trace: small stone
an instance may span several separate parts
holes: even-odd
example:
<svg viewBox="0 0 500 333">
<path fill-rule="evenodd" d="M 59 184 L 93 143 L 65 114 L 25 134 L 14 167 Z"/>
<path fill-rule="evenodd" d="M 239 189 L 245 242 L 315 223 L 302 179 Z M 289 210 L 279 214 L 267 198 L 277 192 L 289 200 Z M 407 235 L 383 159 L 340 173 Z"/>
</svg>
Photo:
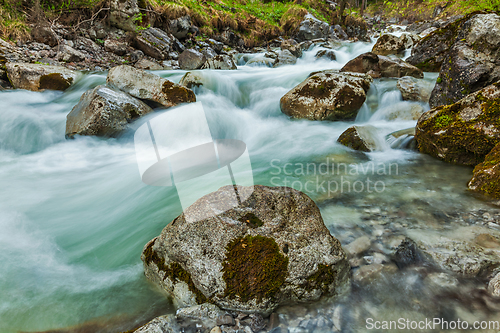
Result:
<svg viewBox="0 0 500 333">
<path fill-rule="evenodd" d="M 222 331 L 220 327 L 216 326 L 215 327 L 211 329 L 210 333 L 222 333 Z"/>
<path fill-rule="evenodd" d="M 420 261 L 420 257 L 418 253 L 416 245 L 411 239 L 407 238 L 397 247 L 395 254 L 395 260 L 396 264 L 399 268 L 403 268 L 416 263 Z"/>
<path fill-rule="evenodd" d="M 235 325 L 235 321 L 233 317 L 231 315 L 227 314 L 220 316 L 216 319 L 217 325 L 224 325 L 233 326 Z"/>
<path fill-rule="evenodd" d="M 366 251 L 370 248 L 371 244 L 370 240 L 367 236 L 363 236 L 344 246 L 344 249 L 348 255 L 353 256 L 355 256 L 362 253 Z"/>
</svg>

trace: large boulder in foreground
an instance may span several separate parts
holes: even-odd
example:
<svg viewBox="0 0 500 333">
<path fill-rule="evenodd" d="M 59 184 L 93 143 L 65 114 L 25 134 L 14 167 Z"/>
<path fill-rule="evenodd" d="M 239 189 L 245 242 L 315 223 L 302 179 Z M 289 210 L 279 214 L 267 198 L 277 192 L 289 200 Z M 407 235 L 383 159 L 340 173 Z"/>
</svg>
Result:
<svg viewBox="0 0 500 333">
<path fill-rule="evenodd" d="M 80 73 L 61 66 L 54 66 L 26 63 L 7 63 L 6 66 L 7 75 L 14 88 L 38 91 L 46 89 L 53 90 L 64 90 L 68 88 L 77 81 L 77 79 L 81 77 Z"/>
<path fill-rule="evenodd" d="M 416 45 L 408 62 L 427 71 L 440 71 L 439 77 L 430 98 L 430 106 L 435 107 L 453 103 L 472 93 L 500 80 L 500 16 L 492 13 L 488 14 L 473 13 L 446 26 L 432 33 Z"/>
<path fill-rule="evenodd" d="M 105 137 L 111 137 L 116 136 L 128 128 L 129 123 L 140 117 L 153 111 L 149 106 L 125 93 L 111 89 L 105 86 L 101 85 L 84 93 L 78 103 L 67 116 L 66 129 L 66 137 L 71 138 L 76 135 L 89 135 Z"/>
<path fill-rule="evenodd" d="M 474 166 L 484 161 L 486 156 L 500 141 L 500 83 L 495 83 L 451 105 L 437 107 L 423 114 L 416 125 L 416 139 L 420 151 L 450 163 Z"/>
<path fill-rule="evenodd" d="M 419 69 L 399 59 L 391 58 L 384 56 L 379 56 L 371 52 L 364 53 L 348 62 L 341 70 L 341 72 L 349 72 L 366 73 L 375 78 L 386 77 L 397 77 L 410 76 L 418 78 L 423 78 L 423 72 Z"/>
<path fill-rule="evenodd" d="M 338 296 L 349 288 L 349 264 L 338 240 L 333 237 L 325 226 L 318 208 L 314 202 L 304 193 L 285 187 L 269 187 L 257 185 L 253 187 L 237 186 L 239 196 L 247 198 L 241 205 L 228 209 L 236 199 L 234 186 L 226 186 L 201 198 L 165 227 L 159 236 L 150 241 L 145 247 L 141 257 L 144 263 L 145 275 L 173 298 L 176 307 L 182 307 L 211 302 L 224 309 L 255 313 L 268 314 L 280 305 L 314 301 Z M 196 218 L 187 220 L 186 216 Z"/>
<path fill-rule="evenodd" d="M 416 35 L 404 33 L 400 37 L 393 35 L 389 34 L 385 34 L 380 37 L 372 48 L 372 52 L 378 55 L 384 55 L 384 56 L 393 54 L 395 55 L 403 53 L 406 50 L 411 48 L 421 38 Z"/>
<path fill-rule="evenodd" d="M 281 98 L 280 103 L 281 111 L 285 114 L 293 118 L 299 118 L 313 120 L 346 120 L 355 118 L 359 110 L 366 99 L 366 94 L 372 81 L 371 77 L 367 75 L 355 73 L 340 73 L 330 70 L 315 73 L 288 92 Z"/>
<path fill-rule="evenodd" d="M 196 98 L 194 92 L 189 89 L 162 78 L 154 74 L 125 65 L 112 68 L 108 73 L 107 82 L 109 86 L 125 92 L 139 99 L 147 101 L 153 104 L 165 107 L 171 107 L 181 103 L 195 102 Z"/>
<path fill-rule="evenodd" d="M 486 156 L 485 160 L 474 168 L 473 176 L 471 180 L 468 184 L 470 190 L 489 196 L 493 198 L 500 199 L 500 144 L 497 144 L 493 150 Z"/>
</svg>

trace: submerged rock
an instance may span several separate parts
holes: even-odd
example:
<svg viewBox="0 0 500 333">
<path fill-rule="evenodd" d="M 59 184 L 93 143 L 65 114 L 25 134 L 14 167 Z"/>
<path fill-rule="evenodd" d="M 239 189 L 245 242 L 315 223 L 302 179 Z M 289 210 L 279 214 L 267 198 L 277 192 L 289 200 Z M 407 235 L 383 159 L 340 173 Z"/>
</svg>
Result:
<svg viewBox="0 0 500 333">
<path fill-rule="evenodd" d="M 410 76 L 404 76 L 397 81 L 397 86 L 401 93 L 404 100 L 413 101 L 429 102 L 429 100 L 434 84 L 428 81 L 414 78 Z"/>
<path fill-rule="evenodd" d="M 500 297 L 500 273 L 497 273 L 494 277 L 494 278 L 489 281 L 488 286 L 488 290 L 492 296 L 496 297 Z"/>
<path fill-rule="evenodd" d="M 194 49 L 187 49 L 180 54 L 178 59 L 180 68 L 186 70 L 193 70 L 201 68 L 206 61 L 206 56 L 202 53 Z"/>
<path fill-rule="evenodd" d="M 127 65 L 123 65 L 112 68 L 109 72 L 107 78 L 107 84 L 110 86 L 125 92 L 137 98 L 158 104 L 164 107 L 171 107 L 181 103 L 186 103 L 195 102 L 196 98 L 193 91 L 170 81 L 162 78 L 154 74 L 143 71 Z"/>
<path fill-rule="evenodd" d="M 378 130 L 374 126 L 368 125 L 355 125 L 350 127 L 345 131 L 341 134 L 337 141 L 342 144 L 346 146 L 355 150 L 366 152 L 378 151 L 383 150 L 384 144 L 378 137 Z"/>
<path fill-rule="evenodd" d="M 424 112 L 423 108 L 420 104 L 416 103 L 406 102 L 398 102 L 381 108 L 372 116 L 371 120 L 378 120 L 382 119 L 390 121 L 393 120 L 418 120 Z"/>
<path fill-rule="evenodd" d="M 367 92 L 372 81 L 371 76 L 354 73 L 340 73 L 330 70 L 315 73 L 288 92 L 281 98 L 280 103 L 281 111 L 285 114 L 293 118 L 302 118 L 312 120 L 343 120 L 355 118 L 359 110 L 365 101 Z"/>
<path fill-rule="evenodd" d="M 121 91 L 117 91 L 101 85 L 84 93 L 78 103 L 67 116 L 66 129 L 66 137 L 71 138 L 76 135 L 92 135 L 106 137 L 116 136 L 128 128 L 129 123 L 140 117 L 153 111 L 149 106 L 142 102 Z"/>
<path fill-rule="evenodd" d="M 416 125 L 416 139 L 420 151 L 450 163 L 474 166 L 484 161 L 486 156 L 500 141 L 500 84 L 497 83 L 489 86 L 451 105 L 437 107 L 423 114 Z"/>
<path fill-rule="evenodd" d="M 46 89 L 53 90 L 65 90 L 77 81 L 77 79 L 81 77 L 80 73 L 61 66 L 53 66 L 37 64 L 23 63 L 7 63 L 6 66 L 7 75 L 14 88 L 19 89 L 25 89 L 34 91 L 38 91 Z"/>
<path fill-rule="evenodd" d="M 409 49 L 420 39 L 417 35 L 405 33 L 398 37 L 390 34 L 385 34 L 380 37 L 372 48 L 372 52 L 378 55 L 389 55 L 393 54 L 396 55 L 402 53 L 406 50 Z"/>
<path fill-rule="evenodd" d="M 206 79 L 204 75 L 199 71 L 195 71 L 197 72 L 187 72 L 181 79 L 179 83 L 179 85 L 192 89 L 202 86 L 206 83 Z"/>
<path fill-rule="evenodd" d="M 477 165 L 474 169 L 473 176 L 468 185 L 469 189 L 476 192 L 481 193 L 500 200 L 500 144 L 497 144 L 485 158 L 484 162 Z"/>
<path fill-rule="evenodd" d="M 375 78 L 384 77 L 395 77 L 412 76 L 418 78 L 423 78 L 423 72 L 419 69 L 399 59 L 391 58 L 384 56 L 379 56 L 372 52 L 368 52 L 357 57 L 348 62 L 341 70 L 341 72 L 349 72 L 366 73 Z"/>
<path fill-rule="evenodd" d="M 336 56 L 334 51 L 330 50 L 321 50 L 317 52 L 315 56 L 316 59 L 322 59 L 334 61 L 336 60 Z"/>
<path fill-rule="evenodd" d="M 203 66 L 202 65 L 202 69 L 208 69 L 229 70 L 233 70 L 237 69 L 237 67 L 232 57 L 228 55 L 215 55 L 215 56 L 207 60 Z"/>
<path fill-rule="evenodd" d="M 198 200 L 164 228 L 160 236 L 155 238 L 146 245 L 141 258 L 144 263 L 146 277 L 158 285 L 171 297 L 178 308 L 209 302 L 221 308 L 253 313 L 269 314 L 279 305 L 300 302 L 308 302 L 337 296 L 348 288 L 349 268 L 346 256 L 339 243 L 325 226 L 318 208 L 312 200 L 301 192 L 285 187 L 269 187 L 257 185 L 253 187 L 238 186 L 238 195 L 247 198 L 240 206 L 224 211 L 228 202 L 236 200 L 234 186 L 226 186 Z M 195 217 L 196 222 L 186 218 Z M 217 211 L 225 212 L 215 216 Z"/>
<path fill-rule="evenodd" d="M 391 133 L 386 136 L 386 141 L 392 149 L 416 149 L 415 132 L 415 127 L 397 131 Z"/>
</svg>

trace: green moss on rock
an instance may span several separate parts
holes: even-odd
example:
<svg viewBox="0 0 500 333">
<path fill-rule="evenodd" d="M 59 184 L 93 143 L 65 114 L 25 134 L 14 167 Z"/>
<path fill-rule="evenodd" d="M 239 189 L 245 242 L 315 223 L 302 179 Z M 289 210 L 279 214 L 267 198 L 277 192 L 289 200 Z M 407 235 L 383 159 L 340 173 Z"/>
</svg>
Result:
<svg viewBox="0 0 500 333">
<path fill-rule="evenodd" d="M 256 228 L 260 227 L 264 224 L 255 214 L 251 213 L 247 213 L 247 214 L 240 218 L 239 221 L 247 224 L 252 228 Z"/>
<path fill-rule="evenodd" d="M 145 262 L 148 264 L 153 263 L 157 266 L 159 271 L 165 272 L 164 279 L 169 278 L 173 282 L 179 281 L 185 282 L 188 286 L 190 291 L 194 294 L 196 298 L 196 302 L 199 304 L 205 303 L 210 301 L 194 284 L 189 273 L 178 263 L 174 262 L 169 265 L 166 264 L 164 258 L 160 256 L 154 251 L 153 246 L 155 242 L 151 242 L 147 248 L 143 252 Z"/>
<path fill-rule="evenodd" d="M 288 258 L 281 254 L 278 246 L 274 239 L 261 236 L 252 236 L 248 235 L 244 237 L 235 239 L 226 246 L 226 258 L 223 264 L 223 278 L 226 284 L 225 296 L 234 297 L 239 297 L 243 303 L 255 299 L 259 302 L 267 298 L 271 298 L 279 291 L 285 280 L 288 273 Z"/>
<path fill-rule="evenodd" d="M 321 290 L 324 294 L 328 293 L 330 287 L 335 281 L 335 273 L 332 266 L 327 265 L 323 264 L 319 264 L 317 269 L 315 273 L 308 277 L 307 280 L 301 287 L 308 291 L 317 290 L 317 289 Z"/>
<path fill-rule="evenodd" d="M 500 199 L 500 144 L 498 144 L 486 157 L 484 162 L 476 166 L 474 170 L 474 175 L 469 184 L 469 188 L 474 191 L 488 196 L 493 198 Z"/>
</svg>

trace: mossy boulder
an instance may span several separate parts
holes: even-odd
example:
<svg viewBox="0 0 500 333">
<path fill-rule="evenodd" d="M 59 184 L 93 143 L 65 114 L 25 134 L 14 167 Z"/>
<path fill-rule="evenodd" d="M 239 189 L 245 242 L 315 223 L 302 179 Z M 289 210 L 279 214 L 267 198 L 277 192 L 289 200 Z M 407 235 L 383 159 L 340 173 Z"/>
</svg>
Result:
<svg viewBox="0 0 500 333">
<path fill-rule="evenodd" d="M 107 82 L 109 86 L 127 93 L 135 97 L 144 101 L 153 106 L 170 107 L 183 103 L 196 102 L 196 97 L 193 91 L 189 89 L 162 78 L 157 75 L 126 65 L 113 67 L 108 73 Z"/>
<path fill-rule="evenodd" d="M 395 58 L 391 58 L 384 56 L 380 56 L 372 52 L 368 52 L 360 55 L 357 57 L 349 61 L 341 70 L 341 72 L 347 72 L 366 73 L 374 78 L 387 77 L 397 77 L 410 76 L 418 78 L 423 78 L 423 72 L 419 69 L 409 64 L 402 60 Z"/>
<path fill-rule="evenodd" d="M 472 179 L 468 184 L 469 189 L 475 192 L 481 193 L 485 195 L 496 199 L 500 199 L 500 144 L 497 144 L 493 150 L 487 155 L 484 161 L 475 167 Z"/>
<path fill-rule="evenodd" d="M 201 198 L 162 230 L 160 235 L 146 245 L 141 258 L 144 263 L 146 277 L 155 283 L 170 296 L 177 307 L 184 307 L 209 302 L 227 310 L 235 310 L 251 313 L 269 314 L 279 305 L 308 302 L 337 297 L 349 288 L 349 267 L 346 256 L 338 240 L 333 237 L 325 226 L 318 208 L 314 202 L 303 193 L 287 187 L 269 187 L 257 185 L 253 187 L 238 186 L 236 192 L 234 186 L 226 186 Z M 235 192 L 246 199 L 240 206 L 227 210 L 226 204 L 235 200 Z"/>
<path fill-rule="evenodd" d="M 380 37 L 372 48 L 372 52 L 378 55 L 384 55 L 384 56 L 393 54 L 394 55 L 401 54 L 406 50 L 411 48 L 414 44 L 421 39 L 417 35 L 405 33 L 400 36 L 397 36 L 389 34 L 385 34 Z"/>
<path fill-rule="evenodd" d="M 81 77 L 81 73 L 59 66 L 52 66 L 39 64 L 23 63 L 6 63 L 6 69 L 9 80 L 14 88 L 38 91 L 47 89 L 52 90 L 65 90 L 77 81 Z"/>
<path fill-rule="evenodd" d="M 474 166 L 484 161 L 486 156 L 500 141 L 500 84 L 496 83 L 474 93 L 451 105 L 437 107 L 423 114 L 418 121 L 416 128 L 416 139 L 420 151 L 441 159 L 449 163 Z"/>
<path fill-rule="evenodd" d="M 332 70 L 328 70 L 314 73 L 308 78 L 288 92 L 281 98 L 280 103 L 281 111 L 285 114 L 293 118 L 297 118 L 313 120 L 346 120 L 355 118 L 359 110 L 365 101 L 367 92 L 372 81 L 369 75 L 354 73 L 339 73 Z"/>
<path fill-rule="evenodd" d="M 71 138 L 76 135 L 88 135 L 106 137 L 110 137 L 117 136 L 127 129 L 130 123 L 144 115 L 153 111 L 149 106 L 125 93 L 101 85 L 84 93 L 78 103 L 67 116 L 66 129 L 66 137 Z"/>
</svg>

